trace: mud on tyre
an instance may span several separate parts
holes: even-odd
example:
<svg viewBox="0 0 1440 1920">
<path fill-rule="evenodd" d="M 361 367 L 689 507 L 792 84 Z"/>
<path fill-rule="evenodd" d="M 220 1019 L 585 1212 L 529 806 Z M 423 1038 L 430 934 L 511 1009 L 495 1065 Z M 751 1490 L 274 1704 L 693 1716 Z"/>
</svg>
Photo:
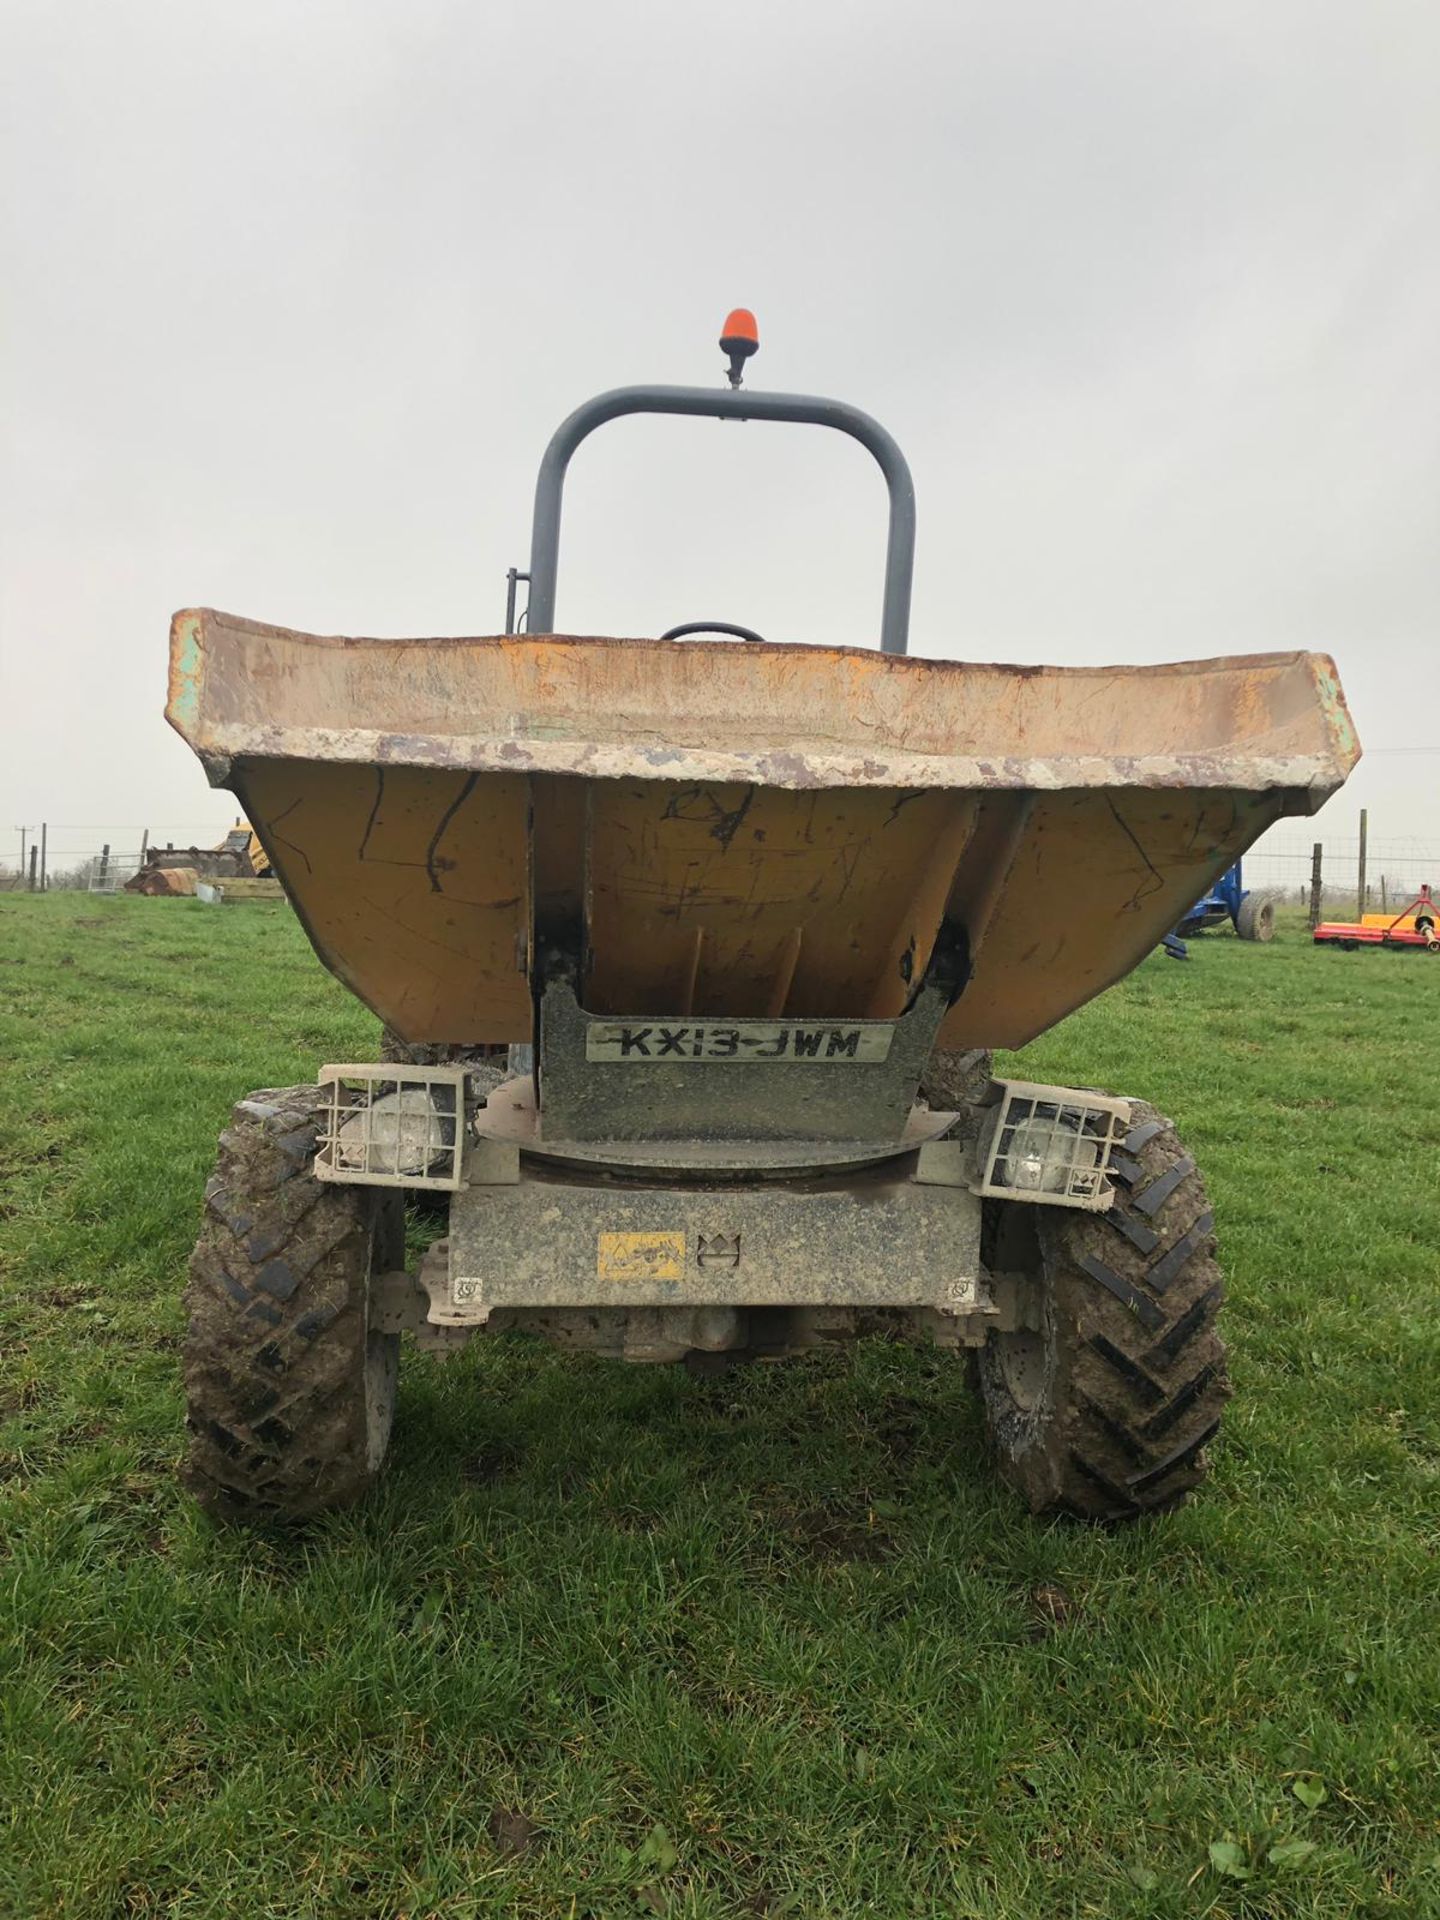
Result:
<svg viewBox="0 0 1440 1920">
<path fill-rule="evenodd" d="M 320 1090 L 312 1086 L 260 1091 L 235 1106 L 205 1198 L 205 1220 L 190 1263 L 184 1367 L 190 1444 L 185 1480 L 202 1505 L 217 1518 L 258 1525 L 296 1521 L 357 1498 L 374 1481 L 388 1445 L 395 1391 L 399 1335 L 376 1333 L 369 1323 L 371 1277 L 403 1263 L 403 1196 L 362 1186 L 322 1185 L 312 1171 Z"/>
<path fill-rule="evenodd" d="M 1031 1331 L 991 1334 L 978 1359 L 989 1433 L 1001 1475 L 1038 1511 L 1065 1511 L 1093 1521 L 1125 1518 L 1175 1505 L 1208 1472 L 1207 1450 L 1230 1392 L 1225 1350 L 1216 1325 L 1224 1288 L 1214 1257 L 1213 1219 L 1201 1177 L 1167 1119 L 1139 1101 L 1115 1171 L 1117 1200 L 1107 1215 L 987 1201 L 986 1264 L 992 1271 L 1019 1273 Z"/>
</svg>

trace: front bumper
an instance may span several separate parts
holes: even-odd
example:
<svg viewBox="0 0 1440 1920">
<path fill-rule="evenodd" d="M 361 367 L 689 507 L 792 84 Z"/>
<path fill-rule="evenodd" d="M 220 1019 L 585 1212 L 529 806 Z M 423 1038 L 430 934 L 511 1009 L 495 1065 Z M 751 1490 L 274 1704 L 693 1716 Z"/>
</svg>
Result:
<svg viewBox="0 0 1440 1920">
<path fill-rule="evenodd" d="M 448 1273 L 432 1280 L 429 1319 L 436 1324 L 479 1324 L 496 1308 L 770 1306 L 926 1307 L 961 1315 L 986 1310 L 979 1254 L 981 1203 L 963 1183 L 965 1156 L 941 1142 L 857 1173 L 796 1181 L 658 1186 L 615 1180 L 490 1152 L 470 1172 L 471 1183 L 451 1200 Z"/>
</svg>

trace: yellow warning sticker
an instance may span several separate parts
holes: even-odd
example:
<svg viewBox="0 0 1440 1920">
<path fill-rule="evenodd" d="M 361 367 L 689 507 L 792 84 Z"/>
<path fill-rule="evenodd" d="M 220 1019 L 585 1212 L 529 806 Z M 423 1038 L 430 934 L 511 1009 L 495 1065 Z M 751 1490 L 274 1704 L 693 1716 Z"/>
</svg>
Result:
<svg viewBox="0 0 1440 1920">
<path fill-rule="evenodd" d="M 680 1232 L 603 1232 L 598 1235 L 597 1276 L 602 1281 L 621 1283 L 681 1280 L 684 1276 L 686 1256 L 686 1236 Z"/>
</svg>

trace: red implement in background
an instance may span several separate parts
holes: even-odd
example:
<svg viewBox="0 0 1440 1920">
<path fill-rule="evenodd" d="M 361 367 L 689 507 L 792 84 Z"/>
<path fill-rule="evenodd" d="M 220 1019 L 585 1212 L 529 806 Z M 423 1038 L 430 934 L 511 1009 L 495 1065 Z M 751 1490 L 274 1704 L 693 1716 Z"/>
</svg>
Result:
<svg viewBox="0 0 1440 1920">
<path fill-rule="evenodd" d="M 1440 954 L 1440 938 L 1436 931 L 1436 907 L 1429 885 L 1422 885 L 1418 896 L 1397 915 L 1364 915 L 1358 923 L 1323 923 L 1314 928 L 1313 939 L 1316 944 L 1333 944 L 1349 950 L 1368 945 L 1417 947 Z"/>
</svg>

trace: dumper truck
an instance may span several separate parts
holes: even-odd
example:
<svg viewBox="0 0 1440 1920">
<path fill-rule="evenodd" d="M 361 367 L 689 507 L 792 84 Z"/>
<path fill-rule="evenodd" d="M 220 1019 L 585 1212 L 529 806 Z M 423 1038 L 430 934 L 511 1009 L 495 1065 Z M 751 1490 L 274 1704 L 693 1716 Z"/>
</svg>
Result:
<svg viewBox="0 0 1440 1920">
<path fill-rule="evenodd" d="M 1168 1118 L 1142 1097 L 991 1074 L 991 1050 L 1020 1048 L 1127 974 L 1267 827 L 1317 808 L 1346 778 L 1359 750 L 1331 659 L 1294 651 L 1147 666 L 1011 666 L 907 652 L 916 506 L 909 467 L 891 434 L 849 403 L 744 387 L 756 329 L 743 309 L 726 322 L 727 386 L 632 385 L 586 401 L 553 434 L 538 472 L 528 568 L 510 570 L 506 631 L 476 638 L 324 638 L 202 608 L 173 619 L 167 716 L 252 824 L 321 962 L 377 1016 L 391 1040 L 374 1060 L 321 1063 L 314 1084 L 250 1091 L 224 1131 L 187 1286 L 188 1484 L 216 1518 L 262 1525 L 296 1522 L 362 1495 L 381 1471 L 391 1434 L 401 1338 L 434 1357 L 518 1329 L 563 1348 L 711 1372 L 873 1336 L 928 1343 L 953 1358 L 957 1393 L 975 1376 L 998 1473 L 1035 1511 L 1114 1521 L 1174 1505 L 1203 1479 L 1228 1392 L 1214 1217 L 1200 1170 Z M 820 426 L 855 441 L 878 462 L 889 496 L 878 647 L 802 644 L 689 614 L 657 637 L 591 636 L 557 619 L 560 512 L 571 457 L 602 424 L 636 413 Z M 407 1266 L 404 1204 L 420 1194 L 448 1210 L 444 1233 Z"/>
</svg>

